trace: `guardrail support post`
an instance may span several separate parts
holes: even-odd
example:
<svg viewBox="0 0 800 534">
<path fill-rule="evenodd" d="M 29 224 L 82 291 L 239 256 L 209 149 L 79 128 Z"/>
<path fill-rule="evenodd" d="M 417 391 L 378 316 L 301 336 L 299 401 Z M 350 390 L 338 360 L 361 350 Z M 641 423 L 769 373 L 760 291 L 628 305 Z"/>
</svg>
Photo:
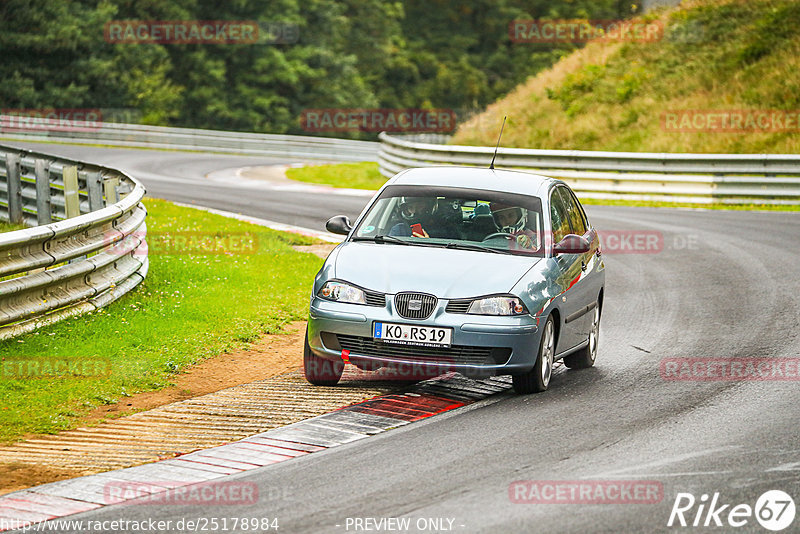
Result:
<svg viewBox="0 0 800 534">
<path fill-rule="evenodd" d="M 89 172 L 86 176 L 87 188 L 90 211 L 95 211 L 104 208 L 103 199 L 102 178 L 100 172 Z"/>
<path fill-rule="evenodd" d="M 51 198 L 51 191 L 49 167 L 49 162 L 45 160 L 36 158 L 35 163 L 36 197 L 37 213 L 37 220 L 39 225 L 44 225 L 52 223 Z"/>
<path fill-rule="evenodd" d="M 22 204 L 20 159 L 19 155 L 8 153 L 6 156 L 6 166 L 8 183 L 7 184 L 9 222 L 13 224 L 23 224 Z"/>
<path fill-rule="evenodd" d="M 105 178 L 103 183 L 106 206 L 112 205 L 119 201 L 118 191 L 119 179 L 115 177 L 111 177 L 109 178 Z"/>
<path fill-rule="evenodd" d="M 79 216 L 80 214 L 79 195 L 78 176 L 77 167 L 72 165 L 63 167 L 64 188 L 65 202 L 65 211 L 66 219 Z"/>
</svg>

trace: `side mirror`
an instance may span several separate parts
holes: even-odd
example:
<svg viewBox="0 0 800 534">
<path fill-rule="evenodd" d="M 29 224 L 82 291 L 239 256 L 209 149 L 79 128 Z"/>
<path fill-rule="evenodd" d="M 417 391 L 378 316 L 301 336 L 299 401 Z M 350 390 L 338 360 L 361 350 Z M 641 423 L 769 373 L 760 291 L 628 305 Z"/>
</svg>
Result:
<svg viewBox="0 0 800 534">
<path fill-rule="evenodd" d="M 574 234 L 568 234 L 558 243 L 553 248 L 553 254 L 556 255 L 562 253 L 575 254 L 588 252 L 591 248 L 591 244 L 585 237 Z"/>
<path fill-rule="evenodd" d="M 349 218 L 343 215 L 339 215 L 333 217 L 327 221 L 326 226 L 326 230 L 332 233 L 337 234 L 344 235 L 348 235 L 352 229 L 352 227 Z"/>
</svg>

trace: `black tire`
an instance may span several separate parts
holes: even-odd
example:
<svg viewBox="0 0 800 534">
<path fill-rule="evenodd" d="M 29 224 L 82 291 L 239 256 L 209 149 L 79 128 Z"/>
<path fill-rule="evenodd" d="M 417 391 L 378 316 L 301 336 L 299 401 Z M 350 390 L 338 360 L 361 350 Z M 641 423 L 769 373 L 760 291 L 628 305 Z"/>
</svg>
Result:
<svg viewBox="0 0 800 534">
<path fill-rule="evenodd" d="M 565 366 L 572 369 L 582 369 L 592 367 L 595 363 L 599 338 L 600 316 L 601 318 L 600 308 L 598 304 L 594 309 L 592 322 L 587 346 L 580 350 L 563 358 Z"/>
<path fill-rule="evenodd" d="M 543 392 L 548 389 L 553 367 L 553 360 L 555 352 L 555 331 L 554 322 L 552 316 L 547 317 L 541 338 L 536 362 L 533 368 L 529 372 L 512 376 L 513 388 L 517 394 L 526 394 Z"/>
<path fill-rule="evenodd" d="M 333 361 L 318 357 L 311 351 L 308 341 L 308 330 L 306 329 L 304 345 L 304 372 L 306 380 L 313 385 L 322 386 L 333 386 L 338 383 L 343 373 L 344 365 L 344 361 Z"/>
</svg>

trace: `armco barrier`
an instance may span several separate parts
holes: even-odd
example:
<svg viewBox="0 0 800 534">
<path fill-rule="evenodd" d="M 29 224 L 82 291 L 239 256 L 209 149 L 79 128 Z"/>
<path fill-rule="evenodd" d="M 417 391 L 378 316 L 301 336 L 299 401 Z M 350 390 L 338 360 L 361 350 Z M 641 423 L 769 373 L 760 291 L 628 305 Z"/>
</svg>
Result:
<svg viewBox="0 0 800 534">
<path fill-rule="evenodd" d="M 112 123 L 92 123 L 91 128 L 83 127 L 47 129 L 46 125 L 27 124 L 11 116 L 0 116 L 0 132 L 0 138 L 34 141 L 63 142 L 75 144 L 103 144 L 133 148 L 145 148 L 166 149 L 285 158 L 289 160 L 356 161 L 376 161 L 379 143 L 373 142 L 320 137 L 250 133 Z"/>
<path fill-rule="evenodd" d="M 146 242 L 145 207 L 140 203 L 146 191 L 136 180 L 117 170 L 39 153 L 16 149 L 0 145 L 0 219 L 33 227 L 0 234 L 0 340 L 30 331 L 42 325 L 99 308 L 115 300 L 137 286 L 146 276 L 148 265 Z"/>
<path fill-rule="evenodd" d="M 704 203 L 800 204 L 800 155 L 758 154 L 686 154 L 601 152 L 502 148 L 498 150 L 495 167 L 520 170 L 561 179 L 568 183 L 583 198 L 646 200 Z M 495 148 L 439 144 L 445 139 L 421 138 L 417 136 L 391 136 L 383 133 L 379 136 L 381 144 L 378 159 L 381 173 L 387 178 L 406 168 L 445 165 L 488 166 Z"/>
</svg>

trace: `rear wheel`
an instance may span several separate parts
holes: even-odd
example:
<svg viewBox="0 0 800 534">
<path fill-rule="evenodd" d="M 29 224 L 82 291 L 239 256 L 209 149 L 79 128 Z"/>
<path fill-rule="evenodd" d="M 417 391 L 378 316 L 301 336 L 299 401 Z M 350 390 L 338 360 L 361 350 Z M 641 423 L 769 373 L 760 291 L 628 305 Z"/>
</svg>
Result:
<svg viewBox="0 0 800 534">
<path fill-rule="evenodd" d="M 332 386 L 337 384 L 343 374 L 344 365 L 344 361 L 333 361 L 318 357 L 311 351 L 308 341 L 308 330 L 306 329 L 304 345 L 304 371 L 306 380 L 313 385 L 326 386 Z"/>
<path fill-rule="evenodd" d="M 525 394 L 543 392 L 548 388 L 552 373 L 555 348 L 555 331 L 553 317 L 549 316 L 546 321 L 541 338 L 537 359 L 535 364 L 532 370 L 526 373 L 517 375 L 512 375 L 513 386 L 516 393 L 521 394 Z"/>
<path fill-rule="evenodd" d="M 600 311 L 599 305 L 595 307 L 587 346 L 580 350 L 568 356 L 563 359 L 565 365 L 569 368 L 577 369 L 593 367 L 596 358 L 599 337 Z"/>
</svg>

